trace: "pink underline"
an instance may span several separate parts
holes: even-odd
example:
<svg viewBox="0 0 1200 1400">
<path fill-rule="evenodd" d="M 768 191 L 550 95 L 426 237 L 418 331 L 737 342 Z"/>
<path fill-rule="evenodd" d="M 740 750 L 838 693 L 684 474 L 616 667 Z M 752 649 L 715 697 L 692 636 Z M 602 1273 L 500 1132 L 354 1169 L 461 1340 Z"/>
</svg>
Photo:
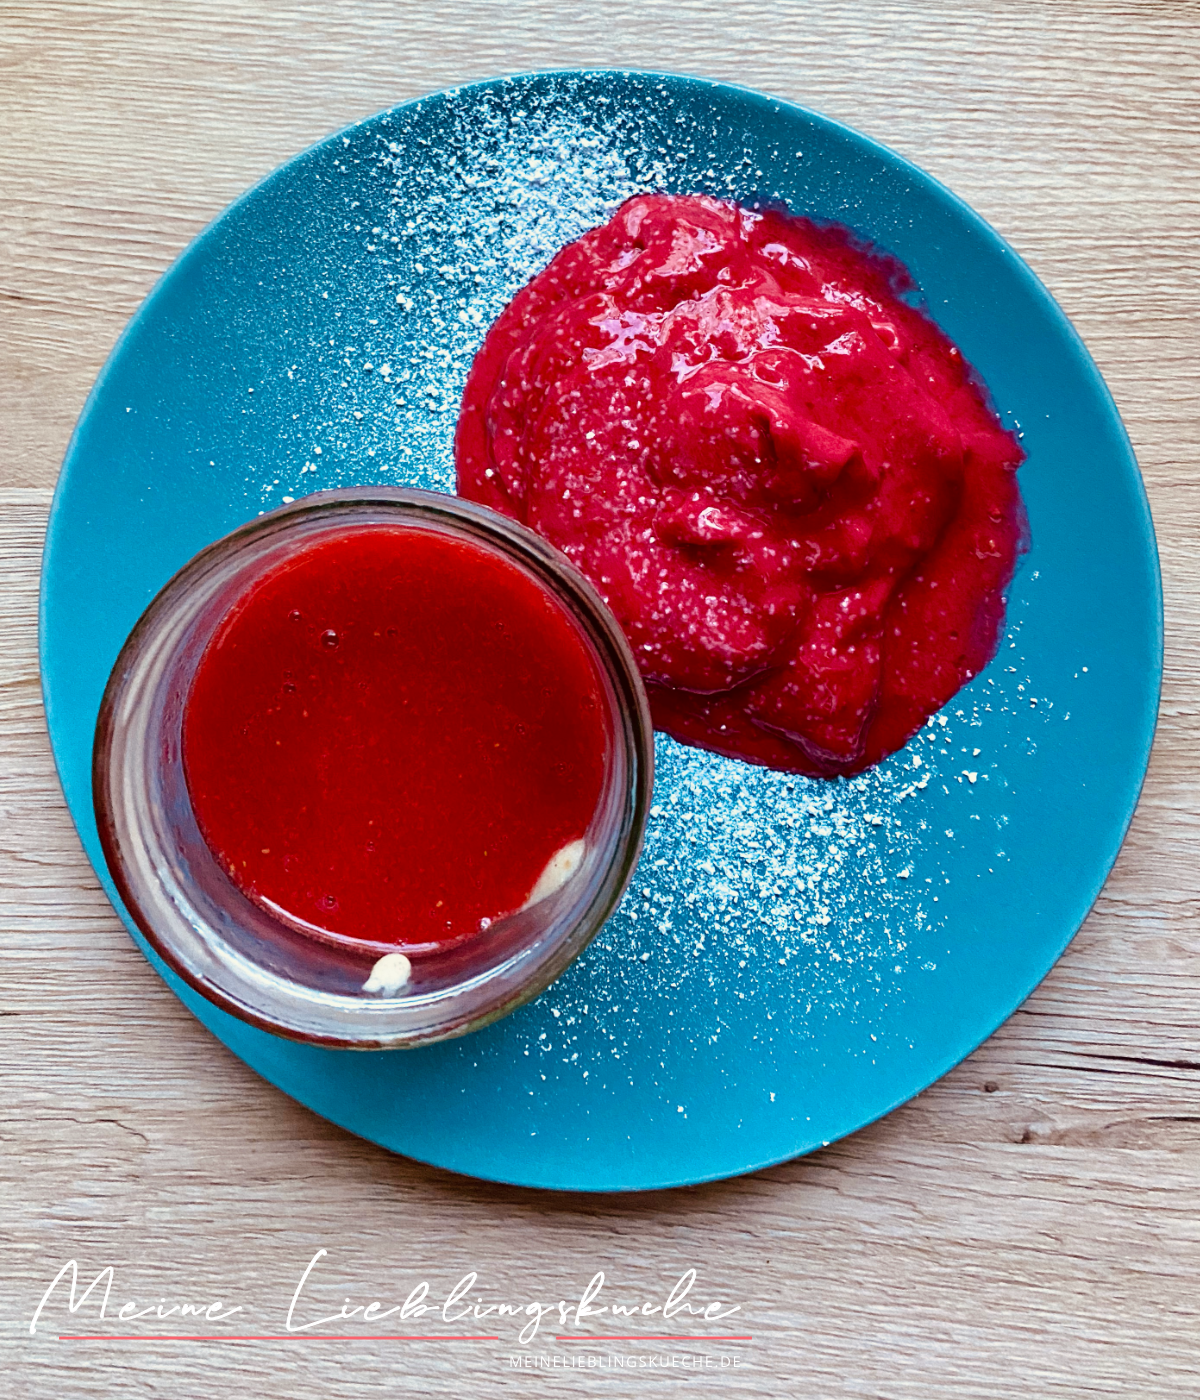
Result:
<svg viewBox="0 0 1200 1400">
<path fill-rule="evenodd" d="M 604 1341 L 749 1341 L 753 1338 L 748 1335 L 667 1335 L 638 1334 L 633 1335 L 573 1336 L 556 1336 L 554 1340 L 563 1341 L 595 1342 Z"/>
<path fill-rule="evenodd" d="M 100 1334 L 59 1335 L 59 1340 L 102 1341 L 267 1341 L 328 1340 L 351 1341 L 499 1341 L 500 1337 L 457 1334 L 427 1335 L 369 1335 L 361 1334 L 347 1335 L 308 1333 L 294 1333 L 277 1335 L 181 1335 L 148 1334 L 134 1335 Z"/>
</svg>

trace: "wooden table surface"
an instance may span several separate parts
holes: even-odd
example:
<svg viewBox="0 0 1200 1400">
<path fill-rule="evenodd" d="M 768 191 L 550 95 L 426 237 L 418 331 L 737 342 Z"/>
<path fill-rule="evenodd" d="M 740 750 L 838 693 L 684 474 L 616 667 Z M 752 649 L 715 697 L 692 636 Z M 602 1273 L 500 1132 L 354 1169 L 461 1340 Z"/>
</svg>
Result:
<svg viewBox="0 0 1200 1400">
<path fill-rule="evenodd" d="M 955 1397 L 1196 1396 L 1200 1391 L 1200 656 L 1200 295 L 1200 12 L 1187 3 L 796 3 L 792 0 L 507 0 L 349 0 L 257 6 L 232 0 L 0 3 L 0 1209 L 0 1389 L 22 1397 L 473 1396 L 547 1394 Z M 1139 456 L 1157 525 L 1166 594 L 1167 664 L 1159 732 L 1141 805 L 1106 891 L 1065 957 L 1011 1021 L 955 1072 L 882 1122 L 805 1159 L 729 1183 L 637 1197 L 565 1197 L 475 1183 L 392 1156 L 321 1121 L 256 1078 L 192 1019 L 142 960 L 100 892 L 62 803 L 46 741 L 36 666 L 36 595 L 41 542 L 53 485 L 74 419 L 117 335 L 163 268 L 230 199 L 280 162 L 345 123 L 426 91 L 503 71 L 619 64 L 697 73 L 770 90 L 843 120 L 900 151 L 955 189 L 1016 245 L 1074 320 L 1110 384 Z M 702 1292 L 742 1303 L 733 1330 L 754 1340 L 700 1348 L 644 1343 L 613 1346 L 617 1355 L 676 1355 L 676 1365 L 514 1370 L 510 1343 L 58 1341 L 95 1328 L 95 1297 L 72 1318 L 58 1301 L 31 1338 L 30 1317 L 61 1264 L 77 1258 L 84 1282 L 113 1265 L 112 1314 L 123 1301 L 242 1304 L 248 1332 L 278 1331 L 302 1269 L 321 1247 L 321 1297 L 398 1303 L 421 1278 L 441 1294 L 472 1269 L 491 1300 L 572 1299 L 598 1269 L 621 1297 L 655 1299 L 691 1266 Z M 140 1331 L 198 1328 L 147 1320 Z"/>
</svg>

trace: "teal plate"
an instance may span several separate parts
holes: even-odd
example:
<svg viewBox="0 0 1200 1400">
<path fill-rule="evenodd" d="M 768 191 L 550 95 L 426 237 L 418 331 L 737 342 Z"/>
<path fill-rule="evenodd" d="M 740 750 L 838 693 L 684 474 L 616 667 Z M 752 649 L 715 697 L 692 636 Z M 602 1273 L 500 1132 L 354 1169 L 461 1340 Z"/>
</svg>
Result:
<svg viewBox="0 0 1200 1400">
<path fill-rule="evenodd" d="M 1137 466 L 1106 387 L 1071 326 L 1029 269 L 971 209 L 906 161 L 845 128 L 787 103 L 723 84 L 632 72 L 532 74 L 438 94 L 362 122 L 296 158 L 238 201 L 187 249 L 134 317 L 95 386 L 67 454 L 50 522 L 42 579 L 41 654 L 48 723 L 65 795 L 89 856 L 117 908 L 92 817 L 89 758 L 101 691 L 123 641 L 152 595 L 193 553 L 257 513 L 315 489 L 377 481 L 452 490 L 454 417 L 470 360 L 492 318 L 553 253 L 640 189 L 711 193 L 840 221 L 905 262 L 932 314 L 982 374 L 1005 421 L 1020 431 L 1029 457 L 1020 474 L 1033 540 L 1011 592 L 1008 633 L 994 662 L 899 754 L 861 778 L 822 783 L 759 770 L 658 739 L 655 803 L 642 863 L 623 905 L 585 955 L 540 999 L 482 1033 L 414 1052 L 346 1053 L 293 1044 L 245 1025 L 205 1002 L 145 952 L 187 1007 L 247 1064 L 315 1112 L 394 1151 L 477 1177 L 566 1190 L 643 1190 L 731 1176 L 802 1154 L 873 1120 L 943 1075 L 1008 1017 L 1052 966 L 1086 915 L 1114 861 L 1138 797 L 1153 736 L 1161 672 L 1161 599 L 1154 535 Z"/>
</svg>

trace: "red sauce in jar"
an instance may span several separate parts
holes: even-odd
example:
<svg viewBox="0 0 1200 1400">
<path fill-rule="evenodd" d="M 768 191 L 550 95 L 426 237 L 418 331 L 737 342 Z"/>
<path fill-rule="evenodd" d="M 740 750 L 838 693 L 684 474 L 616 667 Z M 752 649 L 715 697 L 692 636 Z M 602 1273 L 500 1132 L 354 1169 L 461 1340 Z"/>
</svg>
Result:
<svg viewBox="0 0 1200 1400">
<path fill-rule="evenodd" d="M 1025 525 L 1015 475 L 1023 450 L 999 422 L 961 353 L 931 320 L 904 299 L 911 285 L 901 265 L 862 246 L 847 230 L 700 197 L 649 195 L 628 200 L 609 222 L 569 245 L 519 293 L 492 326 L 468 376 L 456 444 L 459 492 L 528 524 L 552 542 L 596 585 L 625 631 L 645 679 L 656 724 L 682 740 L 753 762 L 815 775 L 856 773 L 894 750 L 991 659 Z"/>
<path fill-rule="evenodd" d="M 246 895 L 309 933 L 414 951 L 443 947 L 470 937 L 526 902 L 554 853 L 584 836 L 600 799 L 608 740 L 599 673 L 588 646 L 563 607 L 532 576 L 485 547 L 428 529 L 362 524 L 311 542 L 255 580 L 221 622 L 200 660 L 184 710 L 182 744 L 187 786 L 200 831 L 217 860 Z"/>
</svg>

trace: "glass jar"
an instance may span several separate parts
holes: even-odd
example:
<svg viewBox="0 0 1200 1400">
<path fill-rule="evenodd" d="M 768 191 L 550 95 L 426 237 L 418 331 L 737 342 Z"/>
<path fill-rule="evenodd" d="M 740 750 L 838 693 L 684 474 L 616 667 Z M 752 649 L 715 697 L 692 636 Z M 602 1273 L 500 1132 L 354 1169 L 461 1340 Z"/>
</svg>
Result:
<svg viewBox="0 0 1200 1400">
<path fill-rule="evenodd" d="M 147 608 L 118 657 L 102 702 L 94 746 L 92 794 L 105 858 L 125 906 L 152 947 L 183 979 L 212 1002 L 258 1027 L 298 1040 L 343 1048 L 411 1047 L 461 1035 L 490 1023 L 537 995 L 579 955 L 616 907 L 632 875 L 641 846 L 652 786 L 654 737 L 644 689 L 624 635 L 593 587 L 557 550 L 531 531 L 485 507 L 448 495 L 413 489 L 372 486 L 319 493 L 256 519 L 199 553 L 173 577 Z M 310 936 L 244 894 L 211 852 L 199 829 L 185 779 L 181 734 L 192 679 L 209 640 L 235 604 L 259 578 L 322 537 L 380 524 L 440 532 L 494 552 L 539 583 L 570 619 L 592 658 L 601 683 L 607 741 L 602 792 L 585 839 L 582 860 L 564 884 L 547 897 L 492 924 L 485 936 L 412 956 L 403 986 L 372 974 L 380 949 Z"/>
</svg>

